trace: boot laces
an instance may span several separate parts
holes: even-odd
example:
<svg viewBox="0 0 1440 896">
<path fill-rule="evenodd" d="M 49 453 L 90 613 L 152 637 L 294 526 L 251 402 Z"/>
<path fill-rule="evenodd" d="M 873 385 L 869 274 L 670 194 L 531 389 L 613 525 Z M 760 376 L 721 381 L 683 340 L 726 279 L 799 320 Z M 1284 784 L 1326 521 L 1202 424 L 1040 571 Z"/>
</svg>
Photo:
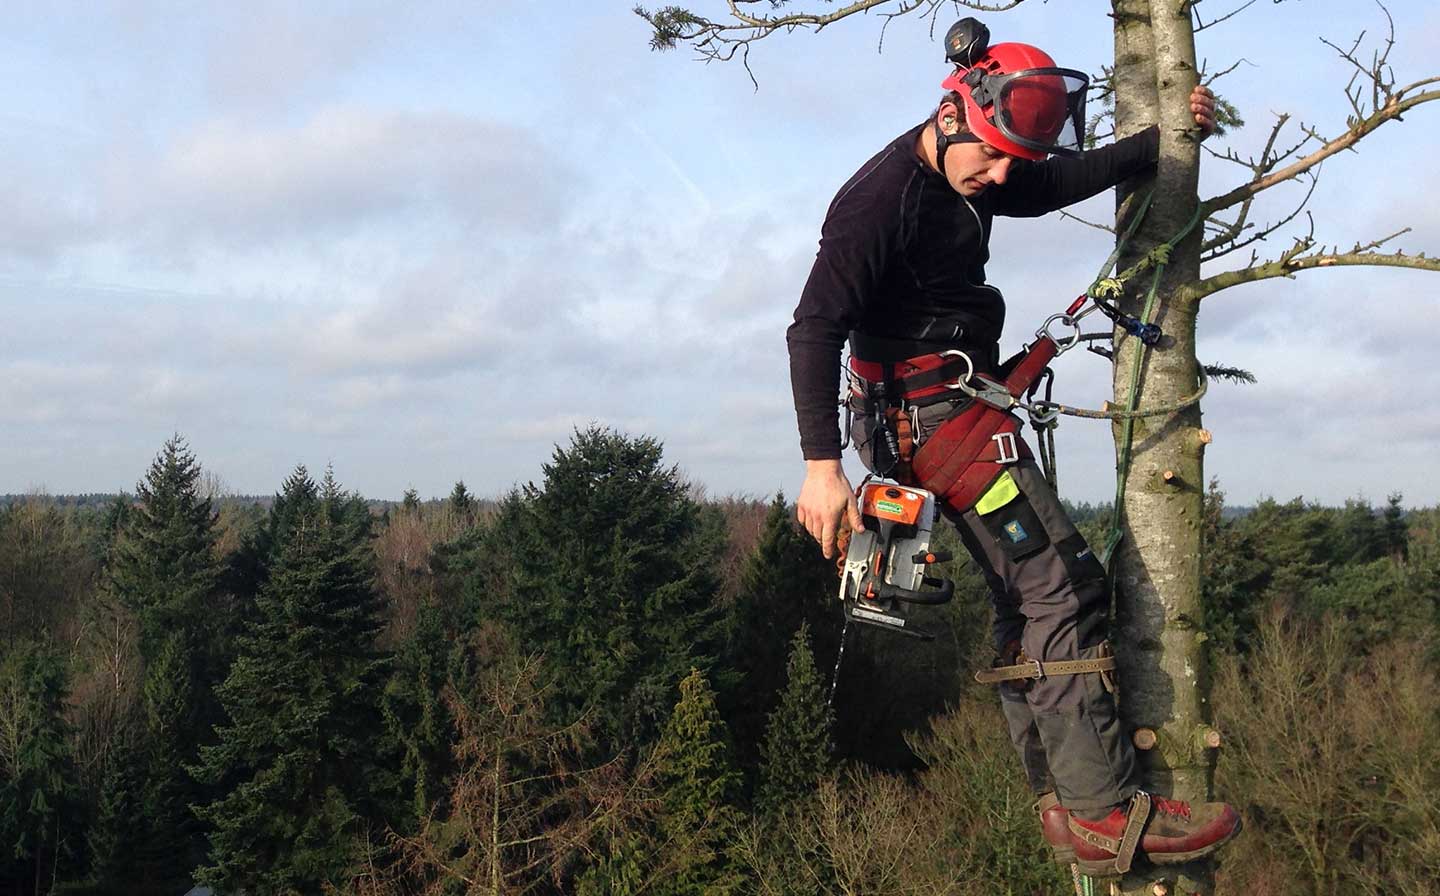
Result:
<svg viewBox="0 0 1440 896">
<path fill-rule="evenodd" d="M 1183 801 L 1163 798 L 1156 796 L 1152 796 L 1152 802 L 1155 810 L 1161 812 L 1187 820 L 1191 817 L 1191 807 L 1189 803 Z"/>
</svg>

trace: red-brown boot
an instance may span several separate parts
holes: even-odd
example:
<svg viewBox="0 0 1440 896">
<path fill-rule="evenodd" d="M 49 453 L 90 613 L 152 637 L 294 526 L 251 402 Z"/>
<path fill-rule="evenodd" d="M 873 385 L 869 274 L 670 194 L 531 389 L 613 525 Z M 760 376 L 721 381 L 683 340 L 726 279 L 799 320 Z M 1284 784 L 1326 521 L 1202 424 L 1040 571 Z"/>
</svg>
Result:
<svg viewBox="0 0 1440 896">
<path fill-rule="evenodd" d="M 1138 790 L 1127 809 L 1117 808 L 1100 821 L 1089 821 L 1070 815 L 1068 826 L 1080 871 L 1098 877 L 1128 872 L 1137 848 L 1154 864 L 1178 864 L 1210 855 L 1239 832 L 1241 823 L 1238 813 L 1226 803 L 1192 804 L 1153 796 Z"/>
<path fill-rule="evenodd" d="M 1055 861 L 1064 865 L 1074 864 L 1076 857 L 1068 826 L 1069 812 L 1059 802 L 1055 793 L 1051 791 L 1041 795 L 1033 807 L 1038 817 L 1044 838 L 1050 847 Z"/>
</svg>

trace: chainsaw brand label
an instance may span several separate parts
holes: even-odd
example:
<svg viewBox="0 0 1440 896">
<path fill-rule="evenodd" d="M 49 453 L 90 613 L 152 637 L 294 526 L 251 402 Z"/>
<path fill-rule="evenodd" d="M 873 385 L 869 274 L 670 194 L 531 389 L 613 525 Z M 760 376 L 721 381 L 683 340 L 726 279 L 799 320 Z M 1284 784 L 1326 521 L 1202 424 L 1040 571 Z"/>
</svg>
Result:
<svg viewBox="0 0 1440 896">
<path fill-rule="evenodd" d="M 903 514 L 905 509 L 901 503 L 885 500 L 877 500 L 876 505 L 879 510 L 890 513 L 899 514 Z"/>
</svg>

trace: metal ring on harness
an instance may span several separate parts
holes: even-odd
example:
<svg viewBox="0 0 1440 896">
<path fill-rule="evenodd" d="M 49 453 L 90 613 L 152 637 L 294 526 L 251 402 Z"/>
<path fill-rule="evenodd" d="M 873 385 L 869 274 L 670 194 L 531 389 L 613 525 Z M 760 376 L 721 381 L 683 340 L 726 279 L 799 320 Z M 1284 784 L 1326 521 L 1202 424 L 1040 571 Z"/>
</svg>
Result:
<svg viewBox="0 0 1440 896">
<path fill-rule="evenodd" d="M 1048 425 L 1060 417 L 1059 407 L 1056 403 L 1041 399 L 1024 406 L 1028 412 L 1033 424 L 1037 429 Z"/>
<path fill-rule="evenodd" d="M 1080 327 L 1076 318 L 1064 313 L 1060 313 L 1049 316 L 1035 334 L 1037 338 L 1049 338 L 1057 344 L 1057 355 L 1063 353 L 1076 345 L 1081 339 Z M 1051 327 L 1057 321 L 1072 328 L 1072 334 L 1063 341 L 1052 336 L 1049 331 Z"/>
<path fill-rule="evenodd" d="M 958 377 L 954 383 L 945 383 L 945 388 L 953 390 L 959 389 L 973 395 L 967 388 L 968 380 L 972 378 L 975 372 L 973 361 L 966 352 L 954 349 L 942 351 L 938 353 L 941 358 L 953 356 L 963 359 L 966 365 L 966 373 L 962 376 Z"/>
</svg>

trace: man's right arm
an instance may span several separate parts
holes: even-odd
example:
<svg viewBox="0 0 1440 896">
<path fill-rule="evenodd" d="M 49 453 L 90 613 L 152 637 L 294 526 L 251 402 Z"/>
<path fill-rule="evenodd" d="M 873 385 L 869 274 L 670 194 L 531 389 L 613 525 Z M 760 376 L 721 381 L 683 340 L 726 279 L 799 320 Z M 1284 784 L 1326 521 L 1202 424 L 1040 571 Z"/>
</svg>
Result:
<svg viewBox="0 0 1440 896">
<path fill-rule="evenodd" d="M 787 333 L 792 389 L 807 475 L 797 502 L 797 519 L 820 544 L 827 559 L 833 555 L 841 519 L 848 515 L 852 529 L 863 529 L 852 489 L 842 470 L 838 407 L 841 353 L 847 336 L 874 297 L 895 244 L 894 230 L 900 191 L 882 175 L 871 178 L 879 164 L 849 182 L 831 206 L 823 226 L 819 251 Z"/>
<path fill-rule="evenodd" d="M 840 360 L 845 340 L 879 292 L 879 285 L 896 246 L 900 189 L 889 170 L 876 165 L 847 184 L 831 205 L 823 225 L 819 249 L 787 333 L 792 389 L 803 455 L 806 460 L 839 460 L 841 453 L 837 406 L 840 384 Z"/>
</svg>

